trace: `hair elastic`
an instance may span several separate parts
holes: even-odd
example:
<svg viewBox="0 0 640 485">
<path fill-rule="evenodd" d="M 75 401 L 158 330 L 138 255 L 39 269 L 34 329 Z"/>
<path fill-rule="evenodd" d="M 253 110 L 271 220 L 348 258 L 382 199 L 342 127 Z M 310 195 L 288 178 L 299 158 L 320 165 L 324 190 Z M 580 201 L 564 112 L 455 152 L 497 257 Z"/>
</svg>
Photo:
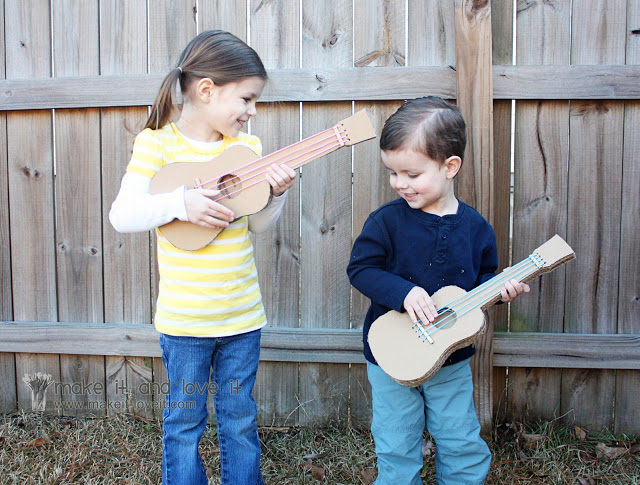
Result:
<svg viewBox="0 0 640 485">
<path fill-rule="evenodd" d="M 181 67 L 179 65 L 177 68 L 180 72 L 180 74 L 183 74 L 183 71 Z"/>
</svg>

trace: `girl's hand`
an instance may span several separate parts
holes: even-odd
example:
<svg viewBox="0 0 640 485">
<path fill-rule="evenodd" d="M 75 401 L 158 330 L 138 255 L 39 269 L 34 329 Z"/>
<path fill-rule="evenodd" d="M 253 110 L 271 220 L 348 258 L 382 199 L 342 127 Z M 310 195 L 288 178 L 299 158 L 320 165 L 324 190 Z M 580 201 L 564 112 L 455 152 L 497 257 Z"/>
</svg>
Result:
<svg viewBox="0 0 640 485">
<path fill-rule="evenodd" d="M 423 288 L 415 286 L 405 297 L 403 305 L 414 324 L 419 320 L 425 323 L 428 322 L 433 322 L 437 316 L 437 310 L 434 303 L 428 293 Z"/>
<path fill-rule="evenodd" d="M 529 292 L 530 288 L 528 284 L 522 283 L 515 279 L 511 279 L 505 283 L 504 287 L 501 291 L 502 302 L 508 303 L 514 300 L 520 294 Z"/>
<path fill-rule="evenodd" d="M 185 192 L 184 196 L 185 206 L 189 222 L 199 225 L 206 228 L 224 228 L 228 227 L 229 223 L 234 220 L 234 215 L 232 211 L 221 204 L 213 200 L 220 194 L 220 191 L 211 189 L 190 189 Z"/>
<path fill-rule="evenodd" d="M 278 165 L 273 163 L 267 170 L 266 174 L 266 178 L 272 188 L 272 192 L 274 196 L 280 196 L 285 192 L 293 185 L 296 175 L 295 171 L 285 164 Z"/>
</svg>

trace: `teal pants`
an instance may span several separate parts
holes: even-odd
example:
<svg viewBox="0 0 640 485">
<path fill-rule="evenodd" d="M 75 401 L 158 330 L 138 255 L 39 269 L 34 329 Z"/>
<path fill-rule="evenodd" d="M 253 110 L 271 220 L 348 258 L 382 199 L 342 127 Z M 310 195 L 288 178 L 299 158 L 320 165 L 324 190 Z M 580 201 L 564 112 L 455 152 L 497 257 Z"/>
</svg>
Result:
<svg viewBox="0 0 640 485">
<path fill-rule="evenodd" d="M 378 476 L 375 485 L 421 485 L 420 472 L 423 466 L 422 449 L 422 440 L 425 424 L 436 444 L 436 479 L 438 485 L 483 484 L 488 473 L 491 459 L 491 454 L 486 444 L 480 436 L 480 428 L 473 402 L 473 385 L 471 371 L 468 360 L 442 368 L 430 380 L 417 387 L 406 387 L 397 383 L 385 374 L 379 366 L 367 362 L 368 377 L 372 387 L 373 422 L 371 427 L 377 456 Z"/>
</svg>

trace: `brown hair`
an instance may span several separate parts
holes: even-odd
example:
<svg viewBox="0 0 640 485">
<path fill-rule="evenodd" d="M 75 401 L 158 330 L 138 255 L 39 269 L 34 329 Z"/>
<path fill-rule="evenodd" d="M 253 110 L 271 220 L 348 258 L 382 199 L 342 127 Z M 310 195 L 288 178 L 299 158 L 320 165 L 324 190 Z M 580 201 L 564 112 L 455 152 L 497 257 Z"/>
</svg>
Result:
<svg viewBox="0 0 640 485">
<path fill-rule="evenodd" d="M 265 80 L 268 78 L 264 65 L 256 52 L 242 40 L 230 33 L 220 30 L 209 30 L 201 33 L 189 42 L 179 57 L 177 67 L 167 74 L 161 85 L 144 128 L 159 129 L 170 121 L 174 106 L 174 95 L 178 81 L 181 93 L 186 93 L 191 82 L 204 78 L 210 78 L 215 84 L 220 86 L 250 77 L 258 77 Z"/>
<path fill-rule="evenodd" d="M 380 149 L 386 151 L 391 151 L 401 149 L 411 149 L 423 154 L 434 160 L 442 163 L 451 156 L 458 156 L 462 161 L 466 143 L 466 124 L 458 107 L 438 97 L 430 96 L 406 101 L 385 123 L 380 138 Z"/>
</svg>

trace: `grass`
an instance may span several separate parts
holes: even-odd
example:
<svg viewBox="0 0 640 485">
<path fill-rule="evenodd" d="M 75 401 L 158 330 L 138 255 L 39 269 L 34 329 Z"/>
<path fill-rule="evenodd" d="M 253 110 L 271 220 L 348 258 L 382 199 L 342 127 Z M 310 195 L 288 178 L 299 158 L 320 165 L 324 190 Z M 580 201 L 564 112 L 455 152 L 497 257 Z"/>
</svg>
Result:
<svg viewBox="0 0 640 485">
<path fill-rule="evenodd" d="M 72 418 L 43 415 L 39 413 L 24 413 L 0 417 L 0 484 L 158 484 L 161 480 L 161 423 L 121 414 L 106 418 Z M 591 485 L 640 484 L 640 439 L 621 436 L 587 434 L 584 430 L 545 423 L 529 427 L 513 423 L 506 423 L 496 427 L 491 445 L 494 456 L 487 484 L 566 484 Z M 319 428 L 260 428 L 260 436 L 263 446 L 262 471 L 267 484 L 370 484 L 374 478 L 376 461 L 373 440 L 368 430 L 342 426 Z M 212 484 L 218 483 L 219 452 L 215 427 L 208 427 L 201 446 L 201 452 Z M 425 484 L 435 484 L 434 445 L 425 435 L 423 478 Z"/>
</svg>

